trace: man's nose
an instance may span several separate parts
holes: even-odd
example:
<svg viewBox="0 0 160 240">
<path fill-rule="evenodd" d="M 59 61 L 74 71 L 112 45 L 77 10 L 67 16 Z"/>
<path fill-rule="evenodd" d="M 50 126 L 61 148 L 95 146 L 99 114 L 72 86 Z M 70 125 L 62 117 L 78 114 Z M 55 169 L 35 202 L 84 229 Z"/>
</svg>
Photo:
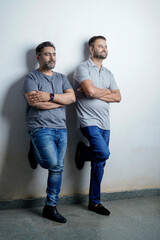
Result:
<svg viewBox="0 0 160 240">
<path fill-rule="evenodd" d="M 51 59 L 52 59 L 53 61 L 54 57 L 51 53 L 50 58 Z"/>
</svg>

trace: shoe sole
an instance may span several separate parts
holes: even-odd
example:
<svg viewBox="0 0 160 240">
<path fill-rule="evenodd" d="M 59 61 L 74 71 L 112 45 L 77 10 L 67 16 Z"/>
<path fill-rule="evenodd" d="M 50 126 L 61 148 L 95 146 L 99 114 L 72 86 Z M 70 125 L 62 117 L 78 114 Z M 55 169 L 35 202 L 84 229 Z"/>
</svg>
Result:
<svg viewBox="0 0 160 240">
<path fill-rule="evenodd" d="M 83 168 L 85 161 L 81 161 L 78 156 L 79 155 L 79 151 L 80 147 L 84 146 L 86 145 L 82 142 L 79 142 L 77 148 L 75 158 L 75 164 L 78 170 L 81 170 Z"/>
</svg>

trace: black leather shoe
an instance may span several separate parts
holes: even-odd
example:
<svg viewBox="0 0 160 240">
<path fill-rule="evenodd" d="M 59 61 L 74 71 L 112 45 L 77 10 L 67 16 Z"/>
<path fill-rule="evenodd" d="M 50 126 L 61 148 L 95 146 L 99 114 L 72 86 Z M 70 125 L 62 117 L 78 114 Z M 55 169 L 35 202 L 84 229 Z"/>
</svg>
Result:
<svg viewBox="0 0 160 240">
<path fill-rule="evenodd" d="M 32 169 L 36 169 L 38 164 L 37 163 L 34 153 L 34 148 L 32 143 L 30 140 L 30 148 L 28 154 L 28 158 L 30 165 Z"/>
<path fill-rule="evenodd" d="M 99 205 L 95 206 L 89 204 L 88 206 L 88 210 L 89 210 L 102 215 L 110 215 L 110 211 L 103 206 L 102 204 L 97 204 Z"/>
<path fill-rule="evenodd" d="M 85 160 L 83 160 L 80 156 L 80 151 L 81 147 L 85 146 L 86 145 L 82 142 L 79 142 L 77 146 L 77 148 L 75 158 L 75 162 L 76 166 L 80 171 L 83 167 L 85 162 Z"/>
<path fill-rule="evenodd" d="M 42 217 L 49 219 L 53 221 L 55 221 L 61 223 L 66 223 L 67 221 L 58 211 L 56 208 L 56 207 L 49 206 L 45 205 L 43 211 Z"/>
</svg>

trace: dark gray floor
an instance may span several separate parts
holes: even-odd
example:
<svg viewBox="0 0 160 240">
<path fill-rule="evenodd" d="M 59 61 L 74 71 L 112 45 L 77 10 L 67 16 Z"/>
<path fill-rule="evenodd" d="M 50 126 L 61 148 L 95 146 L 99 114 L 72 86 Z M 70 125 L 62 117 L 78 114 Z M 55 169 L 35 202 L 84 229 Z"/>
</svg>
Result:
<svg viewBox="0 0 160 240">
<path fill-rule="evenodd" d="M 102 216 L 87 210 L 87 204 L 75 205 L 62 205 L 58 206 L 58 210 L 69 220 L 64 224 L 56 223 L 41 217 L 42 208 L 19 209 L 9 210 L 0 210 L 0 240 L 51 240 L 99 240 L 160 240 L 160 197 L 152 197 L 150 198 L 144 198 L 125 200 L 119 200 L 102 203 L 111 211 L 111 216 Z"/>
</svg>

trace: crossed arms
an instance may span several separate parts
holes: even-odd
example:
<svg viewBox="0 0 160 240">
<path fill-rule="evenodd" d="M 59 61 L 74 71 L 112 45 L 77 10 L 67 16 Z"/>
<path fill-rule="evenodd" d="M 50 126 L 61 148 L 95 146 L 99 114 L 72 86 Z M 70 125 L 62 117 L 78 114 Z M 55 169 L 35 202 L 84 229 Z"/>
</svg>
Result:
<svg viewBox="0 0 160 240">
<path fill-rule="evenodd" d="M 50 94 L 46 92 L 40 91 L 31 91 L 26 93 L 25 96 L 27 100 L 29 105 L 32 107 L 37 108 L 41 110 L 48 110 L 56 108 L 63 107 L 64 105 L 68 105 L 76 101 L 74 91 L 71 89 L 65 90 L 63 94 L 55 94 L 54 100 L 51 102 L 49 102 L 50 98 Z"/>
<path fill-rule="evenodd" d="M 25 94 L 26 99 L 27 99 L 29 105 L 35 108 L 37 108 L 41 110 L 48 110 L 56 108 L 63 107 L 64 105 L 68 105 L 76 101 L 74 92 L 72 89 L 68 89 L 62 94 L 55 94 L 54 100 L 51 102 L 49 102 L 50 98 L 50 94 L 42 91 L 31 91 Z M 115 102 L 120 102 L 121 100 L 121 95 L 119 90 L 110 91 L 109 89 L 101 89 L 94 86 L 92 81 L 90 80 L 85 80 L 81 82 L 80 86 L 81 87 L 76 90 L 79 92 L 84 92 L 86 96 L 88 96 L 91 98 L 99 99 L 110 103 Z"/>
<path fill-rule="evenodd" d="M 80 88 L 77 89 L 78 92 L 83 92 L 88 96 L 91 98 L 99 99 L 103 101 L 110 102 L 108 103 L 116 102 L 120 102 L 121 100 L 121 95 L 119 90 L 110 91 L 109 89 L 101 89 L 94 86 L 92 81 L 90 80 L 85 80 L 80 83 Z"/>
</svg>

